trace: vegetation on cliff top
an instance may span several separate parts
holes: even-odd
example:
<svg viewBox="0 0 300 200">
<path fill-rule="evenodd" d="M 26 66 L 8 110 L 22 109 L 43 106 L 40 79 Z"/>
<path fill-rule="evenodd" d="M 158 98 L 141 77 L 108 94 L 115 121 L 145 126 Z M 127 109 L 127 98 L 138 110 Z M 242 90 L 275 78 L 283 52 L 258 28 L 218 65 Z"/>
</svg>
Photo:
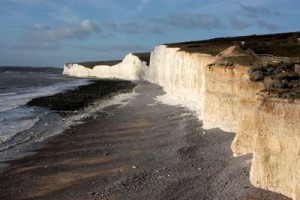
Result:
<svg viewBox="0 0 300 200">
<path fill-rule="evenodd" d="M 241 36 L 239 37 L 226 37 L 200 41 L 194 41 L 179 43 L 169 44 L 165 44 L 169 47 L 177 47 L 184 51 L 194 53 L 203 53 L 210 54 L 215 56 L 230 46 L 238 44 L 244 44 L 246 47 L 251 49 L 258 54 L 270 54 L 275 56 L 286 57 L 300 57 L 300 32 L 293 32 L 291 33 L 287 33 L 264 35 Z"/>
</svg>

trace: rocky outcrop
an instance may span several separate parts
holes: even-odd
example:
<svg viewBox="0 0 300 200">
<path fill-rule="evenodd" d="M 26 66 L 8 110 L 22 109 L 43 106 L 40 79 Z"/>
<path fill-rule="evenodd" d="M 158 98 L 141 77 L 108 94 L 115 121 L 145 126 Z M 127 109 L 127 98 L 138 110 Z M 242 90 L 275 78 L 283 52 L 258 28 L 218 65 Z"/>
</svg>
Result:
<svg viewBox="0 0 300 200">
<path fill-rule="evenodd" d="M 237 133 L 231 146 L 234 156 L 253 153 L 253 163 L 251 169 L 251 181 L 255 186 L 278 192 L 295 199 L 300 199 L 300 174 L 299 170 L 300 164 L 300 101 L 278 98 L 272 98 L 260 91 L 265 88 L 266 82 L 265 78 L 267 71 L 260 74 L 249 73 L 249 68 L 242 63 L 249 62 L 256 62 L 256 55 L 247 49 L 236 47 L 231 47 L 217 56 L 198 53 L 190 53 L 183 51 L 176 47 L 170 48 L 165 45 L 160 45 L 155 48 L 151 55 L 149 67 L 137 58 L 130 54 L 119 64 L 112 66 L 96 66 L 91 70 L 75 64 L 65 66 L 64 74 L 76 76 L 94 76 L 104 78 L 120 78 L 134 80 L 146 80 L 163 86 L 165 91 L 179 102 L 187 107 L 196 111 L 203 122 L 204 128 L 220 128 L 226 131 Z"/>
</svg>

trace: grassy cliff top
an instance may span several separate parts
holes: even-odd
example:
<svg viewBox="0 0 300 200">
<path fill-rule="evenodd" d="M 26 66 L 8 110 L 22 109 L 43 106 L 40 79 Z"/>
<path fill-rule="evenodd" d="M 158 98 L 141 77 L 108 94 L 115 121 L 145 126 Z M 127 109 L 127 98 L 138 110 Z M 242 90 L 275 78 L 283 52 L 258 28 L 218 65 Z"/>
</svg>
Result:
<svg viewBox="0 0 300 200">
<path fill-rule="evenodd" d="M 255 53 L 260 54 L 270 54 L 275 56 L 284 57 L 300 57 L 300 42 L 299 40 L 300 36 L 300 32 L 289 32 L 291 33 L 286 33 L 263 35 L 256 35 L 233 37 L 225 37 L 212 39 L 208 40 L 199 41 L 181 42 L 183 43 L 165 44 L 169 47 L 177 47 L 184 51 L 193 53 L 194 52 L 210 54 L 214 56 L 218 54 L 230 46 L 243 43 L 248 48 L 252 49 Z"/>
</svg>

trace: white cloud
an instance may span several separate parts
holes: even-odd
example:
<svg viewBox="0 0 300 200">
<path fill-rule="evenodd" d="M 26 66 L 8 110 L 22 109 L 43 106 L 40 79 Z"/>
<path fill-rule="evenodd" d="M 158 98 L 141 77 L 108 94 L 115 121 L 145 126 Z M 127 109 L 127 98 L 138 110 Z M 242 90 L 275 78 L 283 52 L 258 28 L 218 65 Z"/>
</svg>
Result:
<svg viewBox="0 0 300 200">
<path fill-rule="evenodd" d="M 84 20 L 78 24 L 74 24 L 62 26 L 54 27 L 50 27 L 44 24 L 33 24 L 35 25 L 29 27 L 29 31 L 25 37 L 31 39 L 46 41 L 53 41 L 69 39 L 84 39 L 94 33 L 98 33 L 101 32 L 100 28 L 94 23 L 92 21 L 88 20 Z"/>
<path fill-rule="evenodd" d="M 174 14 L 173 14 L 165 16 L 153 18 L 152 20 L 158 23 L 167 25 L 178 28 L 197 29 L 207 29 L 205 30 L 218 29 L 225 28 L 225 25 L 216 17 L 212 15 L 201 13 L 196 14 L 184 13 L 178 13 Z"/>
<path fill-rule="evenodd" d="M 141 45 L 133 44 L 121 44 L 115 45 L 111 44 L 113 45 L 92 45 L 88 46 L 80 45 L 75 45 L 73 46 L 80 49 L 84 49 L 89 51 L 104 52 L 118 51 L 121 52 L 137 52 L 142 50 L 143 52 L 146 48 L 146 47 Z"/>
<path fill-rule="evenodd" d="M 162 33 L 163 31 L 161 28 L 153 26 L 147 25 L 148 26 L 137 24 L 139 23 L 130 23 L 132 22 L 124 23 L 118 23 L 114 21 L 110 20 L 106 20 L 101 22 L 103 28 L 107 28 L 106 29 L 111 31 L 118 32 L 129 33 L 134 34 L 142 32 L 158 33 Z"/>
<path fill-rule="evenodd" d="M 8 48 L 23 49 L 34 49 L 32 50 L 39 49 L 43 50 L 52 49 L 58 49 L 63 41 L 70 40 L 83 40 L 89 37 L 94 34 L 102 34 L 101 30 L 96 24 L 89 20 L 85 20 L 81 22 L 76 24 L 70 24 L 62 26 L 52 27 L 46 25 L 41 23 L 34 24 L 30 26 L 26 27 L 26 31 L 25 35 L 18 40 L 11 42 L 6 41 L 1 43 L 0 46 L 4 46 Z"/>
</svg>

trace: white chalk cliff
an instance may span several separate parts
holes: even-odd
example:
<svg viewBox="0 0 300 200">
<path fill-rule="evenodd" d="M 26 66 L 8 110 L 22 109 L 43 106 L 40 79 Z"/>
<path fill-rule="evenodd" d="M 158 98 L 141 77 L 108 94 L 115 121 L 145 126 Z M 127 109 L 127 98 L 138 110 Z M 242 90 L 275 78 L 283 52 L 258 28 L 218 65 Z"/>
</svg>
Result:
<svg viewBox="0 0 300 200">
<path fill-rule="evenodd" d="M 114 78 L 132 80 L 143 80 L 148 67 L 145 61 L 141 61 L 138 57 L 132 54 L 128 54 L 123 60 L 122 62 L 112 66 L 105 65 L 95 66 L 92 68 L 87 68 L 79 64 L 75 63 L 73 63 L 65 64 L 63 74 L 71 76 L 80 77 L 89 77 L 110 78 Z"/>
<path fill-rule="evenodd" d="M 216 61 L 217 57 L 198 53 L 189 53 L 182 51 L 178 48 L 169 48 L 163 44 L 155 48 L 151 54 L 150 65 L 148 66 L 136 56 L 130 54 L 119 64 L 112 66 L 95 66 L 92 70 L 76 64 L 65 65 L 63 73 L 71 76 L 86 77 L 119 78 L 133 80 L 147 80 L 162 86 L 167 93 L 189 108 L 196 110 L 206 129 L 219 127 L 223 130 L 237 133 L 231 147 L 235 156 L 249 153 L 253 153 L 253 158 L 250 176 L 250 180 L 255 186 L 269 190 L 281 193 L 296 200 L 300 198 L 300 101 L 296 100 L 292 102 L 277 98 L 270 99 L 259 93 L 263 88 L 263 83 L 250 81 L 248 73 L 248 67 L 239 65 L 227 67 L 218 64 L 210 65 Z"/>
</svg>

